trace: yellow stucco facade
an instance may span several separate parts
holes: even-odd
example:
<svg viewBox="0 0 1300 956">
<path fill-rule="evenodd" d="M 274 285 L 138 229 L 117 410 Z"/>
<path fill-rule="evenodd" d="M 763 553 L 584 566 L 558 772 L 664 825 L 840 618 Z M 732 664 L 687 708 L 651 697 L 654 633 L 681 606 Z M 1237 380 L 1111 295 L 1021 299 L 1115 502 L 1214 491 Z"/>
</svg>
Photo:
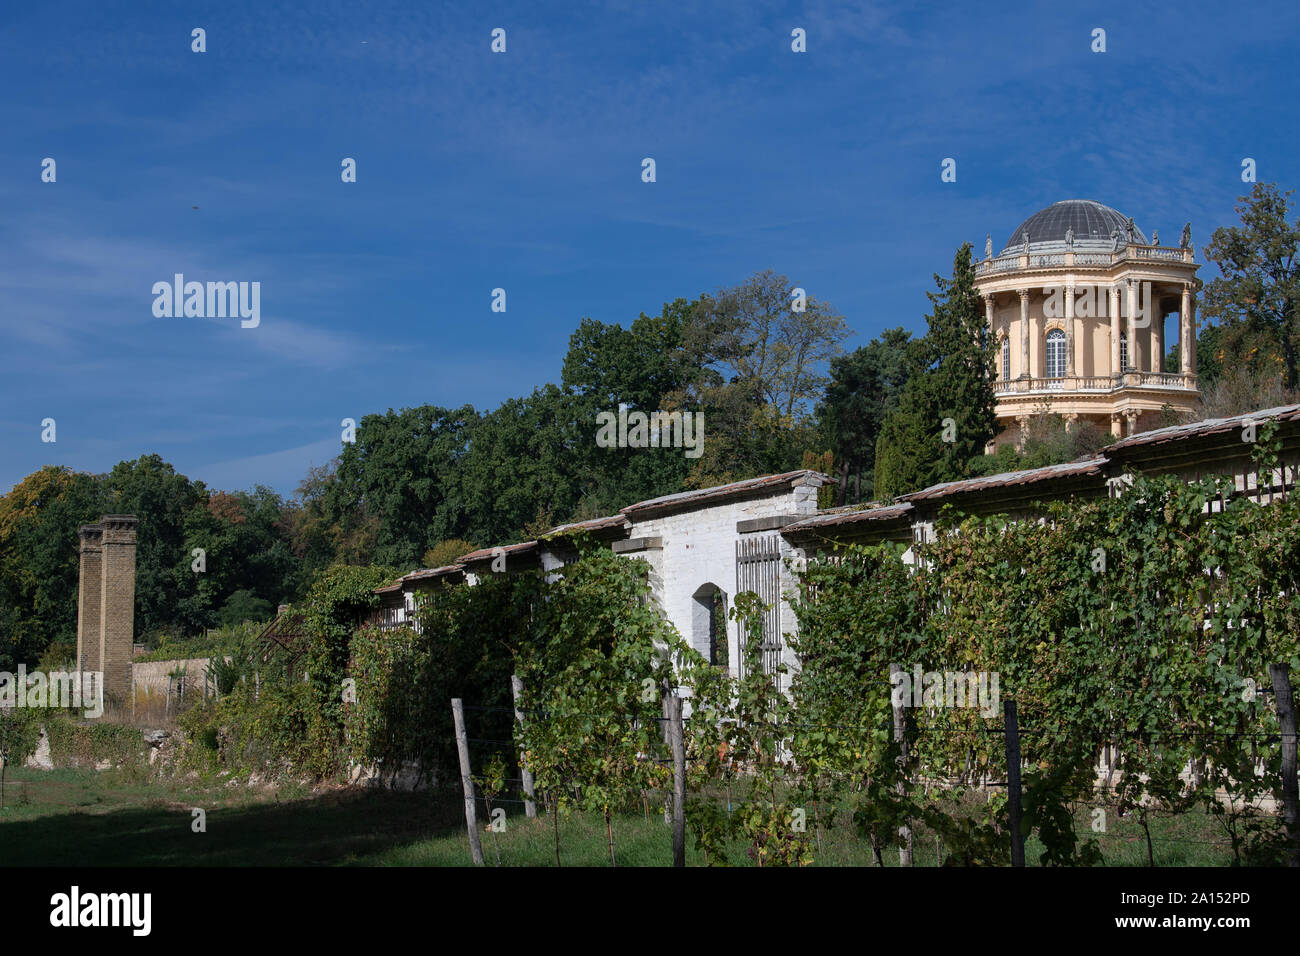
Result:
<svg viewBox="0 0 1300 956">
<path fill-rule="evenodd" d="M 1026 221 L 999 255 L 993 256 L 991 240 L 986 242 L 984 258 L 976 264 L 976 284 L 997 349 L 994 389 L 999 432 L 990 449 L 1008 442 L 1020 443 L 1031 416 L 1046 409 L 1063 416 L 1069 426 L 1087 420 L 1122 437 L 1159 425 L 1166 404 L 1178 412 L 1192 412 L 1197 402 L 1195 297 L 1197 268 L 1187 226 L 1177 247 L 1153 243 L 1116 211 L 1087 200 L 1071 200 L 1051 206 Z M 1176 343 L 1178 372 L 1164 372 L 1164 355 Z M 1173 332 L 1165 342 L 1166 320 L 1173 315 Z"/>
</svg>

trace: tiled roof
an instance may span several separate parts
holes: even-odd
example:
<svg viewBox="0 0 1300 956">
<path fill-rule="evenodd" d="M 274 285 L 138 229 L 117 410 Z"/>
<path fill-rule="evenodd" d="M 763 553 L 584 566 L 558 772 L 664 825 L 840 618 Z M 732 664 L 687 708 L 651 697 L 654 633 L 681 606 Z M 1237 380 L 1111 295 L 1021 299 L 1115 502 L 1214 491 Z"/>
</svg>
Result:
<svg viewBox="0 0 1300 956">
<path fill-rule="evenodd" d="M 463 571 L 463 564 L 454 564 L 433 569 L 420 569 L 404 575 L 394 583 L 386 586 L 374 589 L 374 593 L 389 593 L 400 590 L 409 582 L 436 578 Z"/>
<path fill-rule="evenodd" d="M 796 471 L 744 480 L 710 488 L 685 491 L 639 502 L 621 509 L 621 513 L 630 516 L 648 511 L 694 504 L 745 495 L 767 488 L 796 483 L 811 478 L 820 479 L 820 484 L 834 483 L 835 479 L 816 471 L 804 469 Z"/>
<path fill-rule="evenodd" d="M 1300 421 L 1300 405 L 1289 405 L 1255 411 L 1232 417 L 1206 420 L 1179 426 L 1173 426 L 1144 432 L 1122 439 L 1103 449 L 1107 454 L 1133 448 L 1223 433 L 1239 429 L 1249 422 L 1259 423 L 1271 419 L 1282 421 Z"/>
<path fill-rule="evenodd" d="M 913 501 L 937 499 L 956 494 L 1030 484 L 1058 478 L 1098 475 L 1102 473 L 1108 460 L 1101 456 L 1072 462 L 963 480 L 937 484 L 913 493 L 899 496 L 899 501 Z"/>
<path fill-rule="evenodd" d="M 623 514 L 616 514 L 557 526 L 544 534 L 541 538 L 546 539 L 587 531 L 592 532 L 613 528 L 624 527 L 628 525 L 628 520 Z"/>
<path fill-rule="evenodd" d="M 822 512 L 786 526 L 782 530 L 783 534 L 796 533 L 820 528 L 899 519 L 908 517 L 915 508 L 909 501 L 898 504 L 864 509 L 860 508 L 854 509 L 841 508 Z"/>
<path fill-rule="evenodd" d="M 458 563 L 433 569 L 421 569 L 410 573 L 404 576 L 403 580 L 408 581 L 412 581 L 439 577 L 458 572 L 463 570 L 463 565 Z"/>
<path fill-rule="evenodd" d="M 535 549 L 539 546 L 537 540 L 508 545 L 483 548 L 462 556 L 458 560 L 462 566 L 473 562 L 492 559 L 499 549 L 507 554 L 524 553 Z"/>
</svg>

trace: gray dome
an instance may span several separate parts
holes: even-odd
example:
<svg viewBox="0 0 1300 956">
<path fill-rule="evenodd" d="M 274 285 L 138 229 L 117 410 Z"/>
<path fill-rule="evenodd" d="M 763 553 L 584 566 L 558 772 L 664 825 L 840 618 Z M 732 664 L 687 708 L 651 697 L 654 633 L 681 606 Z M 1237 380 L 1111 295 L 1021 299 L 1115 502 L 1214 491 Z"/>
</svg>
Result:
<svg viewBox="0 0 1300 956">
<path fill-rule="evenodd" d="M 1024 232 L 1028 232 L 1032 251 L 1047 247 L 1064 247 L 1067 229 L 1073 229 L 1075 248 L 1110 248 L 1112 230 L 1119 229 L 1121 243 L 1125 241 L 1128 218 L 1116 210 L 1091 200 L 1072 199 L 1058 202 L 1035 213 L 1015 229 L 1003 250 L 1003 254 L 1022 249 Z M 1135 241 L 1143 245 L 1148 244 L 1145 235 L 1135 227 Z"/>
</svg>

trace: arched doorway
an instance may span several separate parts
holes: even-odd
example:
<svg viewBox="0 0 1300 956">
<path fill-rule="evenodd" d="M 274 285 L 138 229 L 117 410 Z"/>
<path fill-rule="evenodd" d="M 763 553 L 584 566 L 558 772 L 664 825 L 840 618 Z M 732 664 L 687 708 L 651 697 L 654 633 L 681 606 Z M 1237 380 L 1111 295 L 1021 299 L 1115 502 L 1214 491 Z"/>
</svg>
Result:
<svg viewBox="0 0 1300 956">
<path fill-rule="evenodd" d="M 725 594 L 715 584 L 709 583 L 700 587 L 693 595 L 691 644 L 711 665 L 726 666 L 728 661 L 727 647 Z"/>
</svg>

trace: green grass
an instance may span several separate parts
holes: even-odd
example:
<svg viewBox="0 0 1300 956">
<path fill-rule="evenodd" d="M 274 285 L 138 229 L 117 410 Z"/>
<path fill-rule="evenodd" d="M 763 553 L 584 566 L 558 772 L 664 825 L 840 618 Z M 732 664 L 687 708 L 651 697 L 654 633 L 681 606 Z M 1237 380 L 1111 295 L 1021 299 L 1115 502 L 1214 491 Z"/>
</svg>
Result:
<svg viewBox="0 0 1300 956">
<path fill-rule="evenodd" d="M 459 792 L 402 793 L 334 788 L 313 794 L 298 786 L 267 792 L 226 786 L 226 781 L 190 782 L 149 780 L 127 772 L 78 769 L 43 771 L 17 768 L 8 773 L 4 807 L 0 812 L 0 866 L 384 865 L 401 866 L 462 866 L 471 864 Z M 1231 865 L 1231 849 L 1218 825 L 1200 810 L 1174 818 L 1157 818 L 1152 825 L 1157 866 Z M 555 820 L 546 814 L 528 820 L 518 804 L 509 804 L 505 833 L 480 833 L 486 863 L 507 866 L 555 866 Z M 672 834 L 652 805 L 648 820 L 643 811 L 618 815 L 614 821 L 615 855 L 620 866 L 670 866 Z M 602 815 L 565 812 L 558 823 L 562 866 L 609 866 L 608 849 Z M 1107 865 L 1146 866 L 1146 841 L 1139 824 L 1110 812 L 1108 832 L 1098 836 Z M 872 866 L 871 848 L 854 833 L 845 813 L 835 827 L 823 831 L 816 866 Z M 936 866 L 940 852 L 933 835 L 918 831 L 914 845 L 915 866 Z M 207 811 L 207 833 L 193 833 L 191 810 L 197 807 Z M 728 851 L 732 864 L 751 865 L 742 846 L 733 842 Z M 704 858 L 687 835 L 687 865 L 703 865 Z M 1088 810 L 1081 809 L 1078 833 L 1091 836 Z M 1032 865 L 1041 849 L 1032 838 L 1026 852 Z M 885 866 L 898 866 L 896 850 L 884 853 Z"/>
</svg>

